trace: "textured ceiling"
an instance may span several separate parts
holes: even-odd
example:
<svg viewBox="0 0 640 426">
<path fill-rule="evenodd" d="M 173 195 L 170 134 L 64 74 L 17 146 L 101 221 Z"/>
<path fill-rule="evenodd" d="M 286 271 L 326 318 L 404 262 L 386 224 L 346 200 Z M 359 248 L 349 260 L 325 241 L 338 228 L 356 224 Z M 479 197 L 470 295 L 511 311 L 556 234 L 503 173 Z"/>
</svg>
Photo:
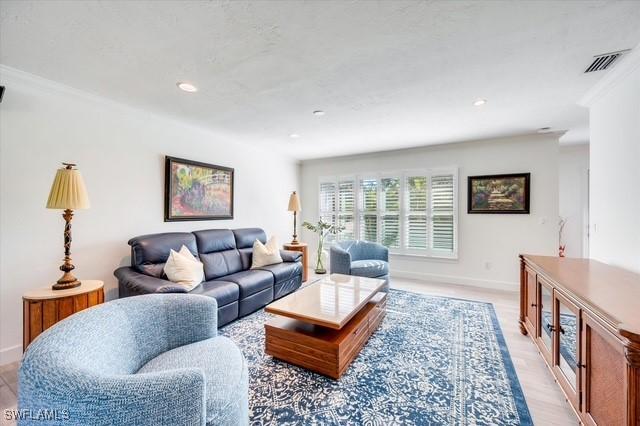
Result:
<svg viewBox="0 0 640 426">
<path fill-rule="evenodd" d="M 582 74 L 593 55 L 632 47 L 640 41 L 640 1 L 600 2 L 534 2 L 272 1 L 231 2 L 193 1 L 67 1 L 0 1 L 0 63 L 125 103 L 230 134 L 240 140 L 282 149 L 301 159 L 528 133 L 547 126 L 557 130 L 570 130 L 566 139 L 584 140 L 589 114 L 575 103 L 604 73 Z M 180 92 L 175 85 L 177 80 L 191 81 L 201 89 L 196 95 Z M 471 106 L 475 98 L 486 98 L 489 102 L 483 107 Z M 311 113 L 318 108 L 327 112 L 320 118 Z M 288 138 L 292 132 L 302 135 L 297 139 Z"/>
</svg>

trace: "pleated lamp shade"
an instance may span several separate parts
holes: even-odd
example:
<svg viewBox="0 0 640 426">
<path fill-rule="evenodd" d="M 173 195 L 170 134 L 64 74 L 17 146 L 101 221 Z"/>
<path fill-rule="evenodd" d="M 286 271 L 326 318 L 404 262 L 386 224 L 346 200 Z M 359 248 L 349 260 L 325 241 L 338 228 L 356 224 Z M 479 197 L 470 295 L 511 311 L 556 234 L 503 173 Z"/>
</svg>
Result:
<svg viewBox="0 0 640 426">
<path fill-rule="evenodd" d="M 84 182 L 80 171 L 72 168 L 62 168 L 58 169 L 52 185 L 46 207 L 50 209 L 69 209 L 73 210 L 80 209 L 86 209 L 90 207 L 90 203 Z"/>
<path fill-rule="evenodd" d="M 299 212 L 301 211 L 301 207 L 300 200 L 298 194 L 294 191 L 290 196 L 288 207 L 288 211 L 295 212 Z"/>
</svg>

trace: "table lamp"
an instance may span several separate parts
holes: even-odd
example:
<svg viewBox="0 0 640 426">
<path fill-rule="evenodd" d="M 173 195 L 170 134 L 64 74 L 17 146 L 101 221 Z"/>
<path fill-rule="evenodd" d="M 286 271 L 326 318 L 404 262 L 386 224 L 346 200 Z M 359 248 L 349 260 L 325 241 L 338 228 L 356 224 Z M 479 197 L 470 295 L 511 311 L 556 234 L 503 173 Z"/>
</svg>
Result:
<svg viewBox="0 0 640 426">
<path fill-rule="evenodd" d="M 297 212 L 301 212 L 301 206 L 299 197 L 295 190 L 293 191 L 289 198 L 288 211 L 293 212 L 294 221 L 293 224 L 293 239 L 290 244 L 299 244 L 296 231 L 297 227 L 296 220 L 297 216 Z"/>
<path fill-rule="evenodd" d="M 72 168 L 76 164 L 62 163 L 65 167 L 58 169 L 52 185 L 46 207 L 50 209 L 60 209 L 64 210 L 62 216 L 65 220 L 64 237 L 64 246 L 65 252 L 64 263 L 60 266 L 60 270 L 63 271 L 63 275 L 52 287 L 53 290 L 62 290 L 76 287 L 82 284 L 71 272 L 75 267 L 71 262 L 71 221 L 73 217 L 73 210 L 90 208 L 89 200 L 85 185 L 82 176 L 78 170 Z"/>
</svg>

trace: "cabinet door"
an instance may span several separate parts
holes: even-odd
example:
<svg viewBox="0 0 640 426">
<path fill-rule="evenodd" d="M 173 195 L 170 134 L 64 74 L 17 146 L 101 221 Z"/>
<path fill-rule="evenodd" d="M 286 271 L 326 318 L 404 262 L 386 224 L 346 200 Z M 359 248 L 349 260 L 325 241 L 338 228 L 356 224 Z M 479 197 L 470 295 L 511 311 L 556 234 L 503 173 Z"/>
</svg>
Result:
<svg viewBox="0 0 640 426">
<path fill-rule="evenodd" d="M 585 424 L 607 426 L 624 425 L 628 424 L 626 418 L 627 407 L 625 390 L 627 389 L 626 376 L 626 364 L 622 345 L 615 336 L 600 325 L 583 310 L 582 317 L 582 336 L 581 341 L 583 357 L 582 376 L 582 416 Z"/>
<path fill-rule="evenodd" d="M 525 285 L 526 296 L 525 325 L 532 336 L 536 336 L 537 316 L 537 306 L 538 302 L 537 295 L 537 282 L 536 273 L 528 267 L 525 267 L 525 273 L 526 287 Z"/>
<path fill-rule="evenodd" d="M 538 315 L 537 339 L 538 345 L 542 354 L 551 367 L 554 361 L 553 354 L 555 325 L 554 327 L 553 293 L 553 289 L 551 285 L 547 283 L 544 279 L 539 276 L 537 277 L 538 289 Z"/>
<path fill-rule="evenodd" d="M 559 383 L 576 412 L 580 412 L 580 402 L 579 398 L 580 386 L 580 382 L 579 365 L 581 365 L 580 340 L 580 309 L 572 302 L 556 291 L 554 291 L 554 308 L 555 316 L 554 327 L 557 331 L 555 334 L 556 339 L 555 344 L 553 369 Z"/>
</svg>

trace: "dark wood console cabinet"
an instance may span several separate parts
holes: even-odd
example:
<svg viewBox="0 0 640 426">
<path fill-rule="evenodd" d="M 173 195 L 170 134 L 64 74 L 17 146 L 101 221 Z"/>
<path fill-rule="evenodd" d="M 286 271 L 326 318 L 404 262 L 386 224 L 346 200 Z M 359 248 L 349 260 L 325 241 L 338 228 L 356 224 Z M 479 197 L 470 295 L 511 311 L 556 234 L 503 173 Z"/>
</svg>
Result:
<svg viewBox="0 0 640 426">
<path fill-rule="evenodd" d="M 620 268 L 610 266 L 594 260 L 520 255 L 520 331 L 531 337 L 581 423 L 587 425 L 614 426 L 640 426 L 640 275 Z"/>
</svg>

